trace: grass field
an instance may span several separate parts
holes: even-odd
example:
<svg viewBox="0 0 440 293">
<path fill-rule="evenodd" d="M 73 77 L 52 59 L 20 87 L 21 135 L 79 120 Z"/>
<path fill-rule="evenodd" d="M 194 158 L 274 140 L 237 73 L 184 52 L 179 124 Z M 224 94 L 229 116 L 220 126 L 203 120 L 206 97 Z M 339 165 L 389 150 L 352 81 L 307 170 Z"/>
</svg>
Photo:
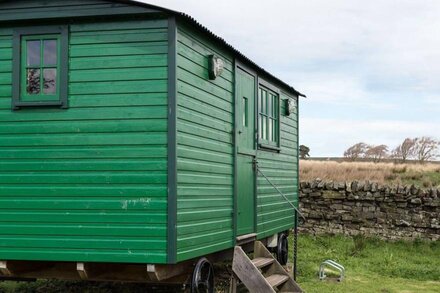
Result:
<svg viewBox="0 0 440 293">
<path fill-rule="evenodd" d="M 303 181 L 309 181 L 318 178 L 325 180 L 343 181 L 352 181 L 354 180 L 363 181 L 367 180 L 380 183 L 393 185 L 400 184 L 409 185 L 413 184 L 419 187 L 429 188 L 430 187 L 440 187 L 440 164 L 404 164 L 382 163 L 360 162 L 346 162 L 322 161 L 300 160 L 300 179 Z"/>
<path fill-rule="evenodd" d="M 368 239 L 360 237 L 353 238 L 341 236 L 300 236 L 299 247 L 299 274 L 298 281 L 306 292 L 312 293 L 331 292 L 345 293 L 366 292 L 392 293 L 397 292 L 407 293 L 432 292 L 440 292 L 440 242 L 425 242 L 421 241 L 409 242 L 387 242 L 375 239 Z M 333 259 L 346 267 L 346 279 L 341 283 L 329 281 L 319 281 L 317 275 L 320 263 L 327 259 Z"/>
<path fill-rule="evenodd" d="M 413 242 L 387 242 L 375 239 L 369 239 L 361 237 L 327 236 L 316 237 L 307 235 L 300 235 L 298 255 L 298 281 L 305 292 L 312 293 L 332 292 L 339 293 L 368 293 L 372 292 L 385 293 L 429 293 L 440 292 L 440 241 L 434 242 L 417 241 Z M 0 292 L 40 293 L 65 292 L 63 293 L 80 292 L 100 293 L 121 292 L 174 292 L 175 290 L 160 290 L 149 288 L 143 285 L 127 284 L 120 284 L 49 281 L 40 281 L 35 283 L 18 283 L 12 282 L 0 283 Z M 346 267 L 346 279 L 340 283 L 332 281 L 319 281 L 317 275 L 319 266 L 325 259 L 333 259 Z M 223 267 L 223 274 L 217 266 L 218 282 L 223 284 L 221 292 L 227 292 L 227 269 Z"/>
</svg>

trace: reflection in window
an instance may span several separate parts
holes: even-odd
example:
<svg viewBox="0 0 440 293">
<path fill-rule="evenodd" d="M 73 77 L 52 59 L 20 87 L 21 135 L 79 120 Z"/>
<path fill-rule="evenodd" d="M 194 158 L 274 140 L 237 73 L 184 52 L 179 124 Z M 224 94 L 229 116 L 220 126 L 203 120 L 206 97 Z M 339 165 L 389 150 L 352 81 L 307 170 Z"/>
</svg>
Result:
<svg viewBox="0 0 440 293">
<path fill-rule="evenodd" d="M 44 77 L 43 86 L 43 90 L 44 94 L 55 94 L 56 92 L 56 84 L 57 70 L 55 69 L 44 69 L 43 72 L 43 79 Z"/>
<path fill-rule="evenodd" d="M 27 88 L 27 93 L 31 95 L 39 94 L 40 92 L 40 69 L 28 69 L 27 72 L 27 83 L 26 90 Z"/>
</svg>

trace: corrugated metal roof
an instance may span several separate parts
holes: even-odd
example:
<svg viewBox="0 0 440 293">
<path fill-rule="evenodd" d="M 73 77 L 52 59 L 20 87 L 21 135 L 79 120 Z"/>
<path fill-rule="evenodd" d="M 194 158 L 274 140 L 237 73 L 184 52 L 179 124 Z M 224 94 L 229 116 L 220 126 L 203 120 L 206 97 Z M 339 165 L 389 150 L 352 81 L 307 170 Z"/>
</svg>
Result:
<svg viewBox="0 0 440 293">
<path fill-rule="evenodd" d="M 181 18 L 186 21 L 190 23 L 211 36 L 224 46 L 235 53 L 240 59 L 254 67 L 259 71 L 268 76 L 288 89 L 299 96 L 306 97 L 306 96 L 298 91 L 290 85 L 278 78 L 273 75 L 261 67 L 223 39 L 215 34 L 210 30 L 206 27 L 201 24 L 191 16 L 185 13 L 176 11 L 158 6 L 134 0 L 110 0 L 116 2 L 125 3 L 138 6 L 150 8 L 166 12 Z"/>
</svg>

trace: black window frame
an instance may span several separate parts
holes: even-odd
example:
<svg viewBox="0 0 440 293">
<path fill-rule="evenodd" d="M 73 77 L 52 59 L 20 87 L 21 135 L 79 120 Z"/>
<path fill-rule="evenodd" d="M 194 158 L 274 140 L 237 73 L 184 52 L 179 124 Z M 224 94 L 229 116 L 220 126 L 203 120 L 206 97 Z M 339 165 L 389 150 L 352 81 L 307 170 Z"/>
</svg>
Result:
<svg viewBox="0 0 440 293">
<path fill-rule="evenodd" d="M 257 105 L 257 120 L 256 118 L 257 126 L 258 149 L 276 152 L 281 152 L 281 93 L 280 89 L 276 87 L 272 84 L 258 77 L 258 90 L 257 94 L 258 100 Z M 277 141 L 273 142 L 265 140 L 260 137 L 260 118 L 261 108 L 260 87 L 267 91 L 271 92 L 277 96 L 277 121 L 276 119 L 277 127 L 276 131 Z"/>
<path fill-rule="evenodd" d="M 30 107 L 52 107 L 66 109 L 68 108 L 68 79 L 69 33 L 69 29 L 67 25 L 56 26 L 39 26 L 15 28 L 13 32 L 13 52 L 12 85 L 12 109 L 17 110 Z M 59 99 L 51 101 L 44 100 L 38 101 L 21 101 L 21 80 L 22 44 L 22 37 L 32 35 L 60 35 L 60 56 L 58 56 L 59 60 L 59 84 L 57 85 L 59 88 Z"/>
</svg>

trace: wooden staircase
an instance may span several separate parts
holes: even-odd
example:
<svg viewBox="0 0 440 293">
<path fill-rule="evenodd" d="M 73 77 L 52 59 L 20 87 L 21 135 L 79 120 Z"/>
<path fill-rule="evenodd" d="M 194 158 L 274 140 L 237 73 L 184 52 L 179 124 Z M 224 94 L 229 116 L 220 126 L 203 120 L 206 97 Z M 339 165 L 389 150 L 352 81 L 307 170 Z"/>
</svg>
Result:
<svg viewBox="0 0 440 293">
<path fill-rule="evenodd" d="M 234 250 L 234 255 L 232 269 L 235 276 L 231 285 L 231 292 L 233 293 L 237 292 L 237 279 L 239 279 L 246 288 L 252 293 L 260 293 L 283 292 L 299 293 L 303 291 L 284 268 L 279 263 L 260 241 L 256 241 L 254 245 L 254 258 L 250 259 L 240 246 L 236 246 Z"/>
</svg>

